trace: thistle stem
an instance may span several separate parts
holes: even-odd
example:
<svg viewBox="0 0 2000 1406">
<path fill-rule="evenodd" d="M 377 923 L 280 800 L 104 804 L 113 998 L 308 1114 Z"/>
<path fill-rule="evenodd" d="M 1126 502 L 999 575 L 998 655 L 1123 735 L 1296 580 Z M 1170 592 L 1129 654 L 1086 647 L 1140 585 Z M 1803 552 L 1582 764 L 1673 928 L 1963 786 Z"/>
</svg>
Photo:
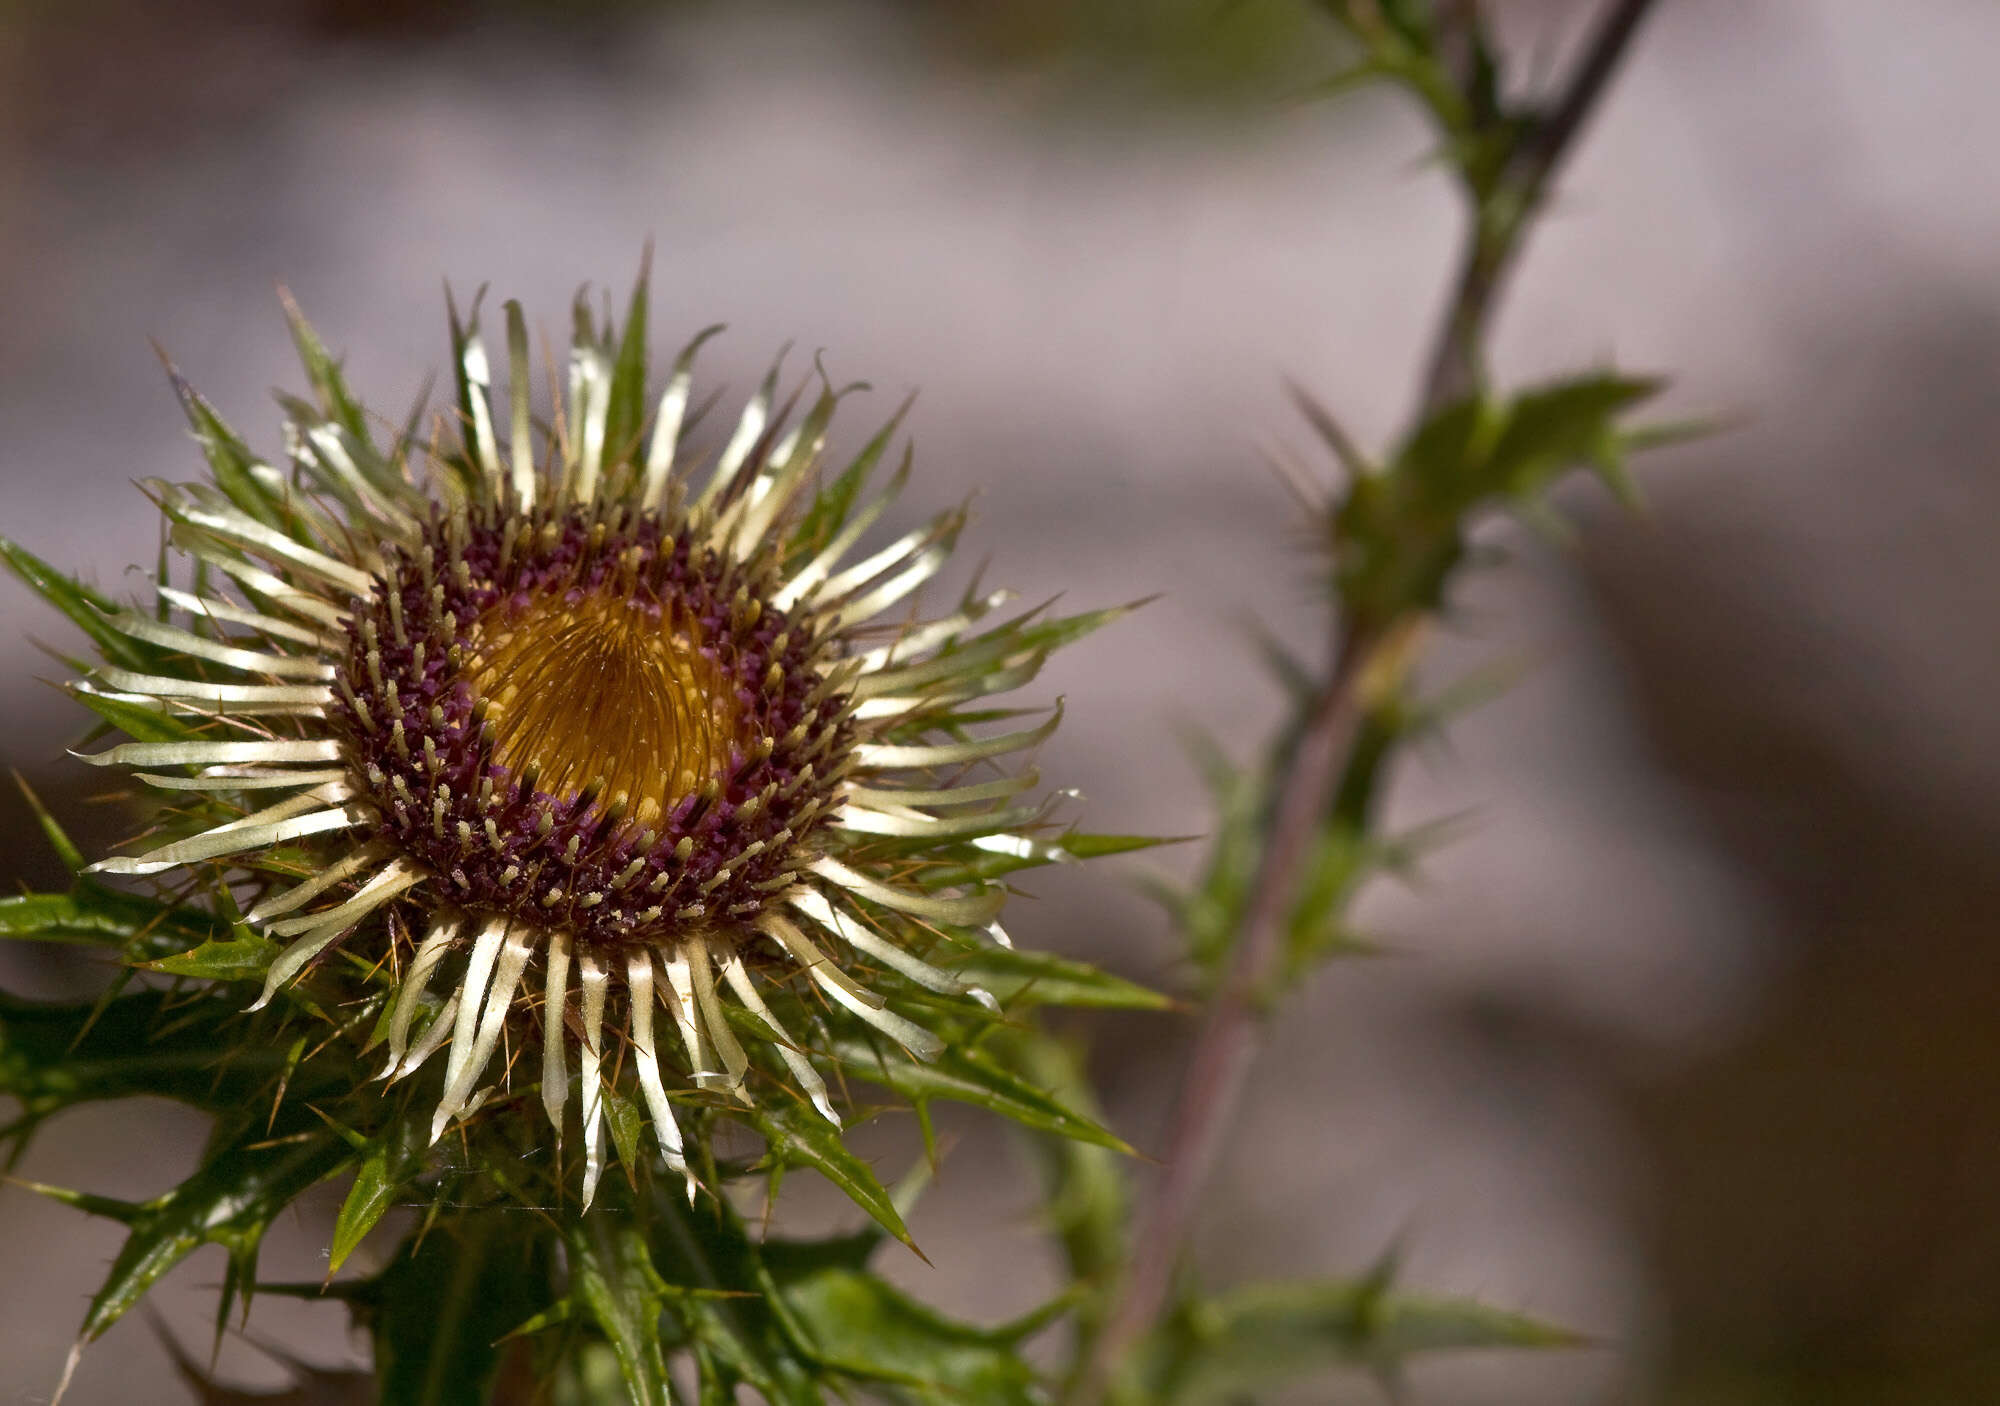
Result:
<svg viewBox="0 0 2000 1406">
<path fill-rule="evenodd" d="M 1395 622 L 1379 636 L 1357 631 L 1340 637 L 1288 764 L 1281 771 L 1257 876 L 1232 951 L 1230 964 L 1213 997 L 1181 1083 L 1160 1178 L 1141 1217 L 1131 1263 L 1069 1395 L 1072 1406 L 1097 1406 L 1111 1387 L 1122 1358 L 1145 1337 L 1166 1304 L 1182 1246 L 1259 1051 L 1303 866 L 1352 756 L 1354 739 L 1365 713 L 1364 684 L 1379 647 L 1392 647 L 1403 622 Z M 1567 85 L 1519 143 L 1490 192 L 1473 192 L 1474 209 L 1451 301 L 1424 379 L 1422 414 L 1428 415 L 1475 389 L 1480 379 L 1480 351 L 1503 287 L 1560 163 L 1601 95 L 1653 0 L 1616 0 L 1596 29 Z"/>
<path fill-rule="evenodd" d="M 1318 695 L 1276 800 L 1257 880 L 1239 932 L 1232 963 L 1212 1001 L 1180 1088 L 1162 1176 L 1147 1205 L 1132 1262 L 1071 1399 L 1078 1406 L 1094 1406 L 1105 1395 L 1118 1362 L 1151 1326 L 1164 1305 L 1182 1241 L 1207 1182 L 1262 1040 L 1271 983 L 1283 954 L 1283 941 L 1301 863 L 1331 803 L 1362 714 L 1356 686 L 1372 646 L 1357 636 L 1340 644 L 1327 684 Z"/>
<path fill-rule="evenodd" d="M 1517 144 L 1489 192 L 1472 193 L 1473 207 L 1447 312 L 1424 381 L 1423 412 L 1428 413 L 1468 394 L 1479 384 L 1483 345 L 1494 309 L 1544 202 L 1553 176 L 1603 92 L 1654 0 L 1617 0 L 1604 15 L 1568 83 Z"/>
</svg>

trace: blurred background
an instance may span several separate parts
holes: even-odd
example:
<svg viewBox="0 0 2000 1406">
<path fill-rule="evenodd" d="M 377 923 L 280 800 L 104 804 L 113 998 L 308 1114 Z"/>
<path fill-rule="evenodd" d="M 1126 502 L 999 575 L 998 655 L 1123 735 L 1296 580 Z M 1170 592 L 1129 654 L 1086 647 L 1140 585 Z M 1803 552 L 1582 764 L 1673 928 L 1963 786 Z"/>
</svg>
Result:
<svg viewBox="0 0 2000 1406">
<path fill-rule="evenodd" d="M 1470 589 L 1431 666 L 1440 682 L 1501 658 L 1526 676 L 1396 782 L 1398 824 L 1470 811 L 1471 825 L 1412 888 L 1371 891 L 1360 924 L 1391 955 L 1327 967 L 1281 1016 L 1198 1234 L 1209 1279 L 1356 1272 L 1398 1245 L 1411 1286 L 1477 1295 L 1582 1328 L 1598 1345 L 1554 1356 L 1470 1356 L 1417 1370 L 1409 1399 L 1430 1406 L 2000 1401 L 2000 942 L 1995 523 L 2000 521 L 1999 9 L 1977 0 L 1672 0 L 1659 8 L 1571 165 L 1501 319 L 1496 364 L 1509 381 L 1605 363 L 1674 377 L 1673 409 L 1736 415 L 1731 432 L 1643 464 L 1651 513 L 1629 518 L 1586 490 L 1573 551 L 1497 526 L 1515 561 Z M 978 490 L 971 550 L 1001 580 L 1084 607 L 1165 591 L 1164 599 L 1051 666 L 1037 691 L 1070 704 L 1043 775 L 1084 789 L 1090 829 L 1201 833 L 1207 805 L 1179 739 L 1194 724 L 1246 757 L 1280 716 L 1246 627 L 1308 644 L 1322 608 L 1289 499 L 1260 463 L 1258 442 L 1312 443 L 1280 389 L 1296 376 L 1372 445 L 1404 424 L 1455 246 L 1458 212 L 1411 110 L 1390 93 L 1298 101 L 1340 58 L 1309 6 L 1289 0 L 890 0 L 874 3 L 498 4 L 469 0 L 16 0 L 0 8 L 0 530 L 119 594 L 143 591 L 158 528 L 133 479 L 200 472 L 150 338 L 270 455 L 280 452 L 270 388 L 299 383 L 273 289 L 289 286 L 378 409 L 399 414 L 448 355 L 440 284 L 518 297 L 557 344 L 579 283 L 621 292 L 654 241 L 656 355 L 716 319 L 707 380 L 744 394 L 783 340 L 875 385 L 878 414 L 920 385 L 908 517 Z M 995 1319 L 1038 1301 L 1056 1280 L 1033 1235 L 1030 1177 L 1000 1128 L 972 1118 L 914 1226 L 936 1269 L 909 1258 L 896 1277 L 955 1311 Z M 119 1229 L 0 1187 L 0 1403 L 45 1401 Z M 81 730 L 34 638 L 67 647 L 63 624 L 0 579 L 0 753 L 96 848 L 124 826 L 62 750 Z M 192 1165 L 201 1120 L 164 1104 L 102 1107 L 47 1127 L 19 1173 L 118 1196 L 157 1194 Z M 1175 941 L 1124 874 L 1046 877 L 1010 925 L 1022 938 L 1172 985 Z M 220 1256 L 206 1251 L 83 1359 L 73 1402 L 177 1401 L 160 1329 L 204 1350 Z M 1114 1126 L 1153 1149 L 1192 1029 L 1183 1018 L 1086 1022 Z M 1491 3 L 1522 81 L 1555 73 L 1592 7 L 1566 0 Z M 261 1300 L 251 1334 L 328 1367 L 361 1361 L 338 1308 Z M 8 985 L 48 995 L 93 990 L 105 977 L 68 951 L 0 951 Z M 8 879 L 59 881 L 12 789 L 0 797 Z M 317 1278 L 326 1227 L 304 1218 L 266 1249 L 267 1277 Z M 273 1390 L 286 1369 L 236 1338 L 219 1359 L 229 1381 Z M 1360 1376 L 1315 1385 L 1299 1402 L 1381 1401 Z M 885 1164 L 909 1158 L 908 1127 L 882 1133 Z M 1185 874 L 1200 856 L 1188 845 L 1154 867 Z M 801 1196 L 796 1224 L 836 1212 Z"/>
</svg>

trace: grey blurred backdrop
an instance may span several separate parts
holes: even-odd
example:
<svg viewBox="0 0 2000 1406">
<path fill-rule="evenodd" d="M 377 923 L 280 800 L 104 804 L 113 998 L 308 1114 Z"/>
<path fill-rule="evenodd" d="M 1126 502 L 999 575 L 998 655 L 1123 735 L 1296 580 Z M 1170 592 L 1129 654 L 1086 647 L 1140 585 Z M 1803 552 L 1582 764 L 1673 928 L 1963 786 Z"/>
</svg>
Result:
<svg viewBox="0 0 2000 1406">
<path fill-rule="evenodd" d="M 1413 889 L 1372 892 L 1362 926 L 1394 955 L 1326 969 L 1280 1020 L 1199 1231 L 1199 1262 L 1212 1279 L 1355 1271 L 1399 1243 L 1410 1282 L 1545 1313 L 1594 1334 L 1597 1348 L 1526 1360 L 1474 1356 L 1415 1374 L 1417 1403 L 1966 1403 L 2000 1400 L 2000 1004 L 1993 617 L 2000 433 L 2000 10 L 1982 0 L 1675 0 L 1662 6 L 1578 154 L 1503 315 L 1497 364 L 1512 379 L 1602 362 L 1673 374 L 1675 408 L 1741 412 L 1733 432 L 1645 465 L 1651 515 L 1631 519 L 1580 493 L 1581 544 L 1566 554 L 1501 526 L 1516 565 L 1470 591 L 1433 664 L 1440 681 L 1497 657 L 1526 661 L 1525 680 L 1396 781 L 1397 821 L 1473 810 L 1474 824 Z M 979 491 L 971 545 L 1000 579 L 1090 606 L 1164 590 L 1164 599 L 1049 668 L 1038 692 L 1070 702 L 1043 774 L 1082 787 L 1091 828 L 1198 834 L 1208 817 L 1177 737 L 1197 723 L 1243 756 L 1279 716 L 1245 622 L 1306 642 L 1321 609 L 1288 500 L 1258 461 L 1259 439 L 1310 441 L 1279 390 L 1294 375 L 1378 444 L 1406 417 L 1456 237 L 1457 212 L 1409 111 L 1388 95 L 1288 101 L 1336 59 L 1310 12 L 1279 0 L 569 6 L 345 0 L 15 3 L 0 9 L 0 530 L 117 592 L 142 591 L 157 527 L 132 479 L 199 472 L 150 337 L 267 451 L 279 452 L 269 387 L 297 383 L 273 288 L 289 286 L 379 408 L 400 412 L 446 355 L 440 281 L 521 297 L 555 341 L 578 283 L 620 290 L 655 241 L 657 353 L 712 319 L 732 323 L 706 365 L 740 395 L 784 339 L 875 385 L 879 413 L 919 386 L 909 513 Z M 1028 1180 L 1003 1131 L 971 1118 L 915 1228 L 936 1266 L 901 1264 L 902 1281 L 970 1315 L 1016 1313 L 1054 1282 L 1027 1223 Z M 0 1187 L 0 1403 L 44 1401 L 118 1229 Z M 0 580 L 0 749 L 94 845 L 121 828 L 62 750 L 80 730 L 29 637 L 70 640 L 22 588 Z M 162 1191 L 190 1164 L 203 1129 L 177 1108 L 105 1107 L 48 1127 L 20 1172 L 120 1196 Z M 1043 880 L 1013 926 L 1024 939 L 1172 984 L 1175 943 L 1153 909 L 1119 880 L 1067 874 Z M 1180 1018 L 1088 1022 L 1114 1124 L 1152 1148 L 1190 1031 Z M 151 1324 L 134 1314 L 84 1359 L 78 1404 L 185 1400 Z M 338 1308 L 261 1301 L 251 1331 L 326 1365 L 359 1360 Z M 1492 6 L 1527 71 L 1550 72 L 1590 7 L 1525 0 Z M 163 1328 L 202 1349 L 220 1260 L 204 1252 L 167 1281 Z M 53 995 L 104 980 L 70 953 L 4 951 L 8 982 Z M 0 802 L 7 878 L 55 881 L 12 790 Z M 317 1277 L 325 1225 L 302 1219 L 267 1249 L 268 1276 Z M 229 1380 L 271 1390 L 284 1370 L 235 1338 L 219 1359 Z M 1379 1401 L 1359 1377 L 1314 1388 L 1299 1401 Z M 913 1141 L 891 1126 L 876 1147 L 892 1170 Z M 806 1194 L 785 1211 L 802 1222 L 838 1212 Z"/>
</svg>

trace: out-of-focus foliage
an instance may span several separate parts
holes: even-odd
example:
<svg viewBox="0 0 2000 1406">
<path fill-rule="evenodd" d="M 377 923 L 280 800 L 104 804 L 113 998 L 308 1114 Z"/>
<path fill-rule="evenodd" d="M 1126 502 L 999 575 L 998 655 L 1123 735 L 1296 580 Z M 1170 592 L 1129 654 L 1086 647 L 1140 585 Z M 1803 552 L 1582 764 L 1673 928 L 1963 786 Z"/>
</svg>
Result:
<svg viewBox="0 0 2000 1406">
<path fill-rule="evenodd" d="M 1658 382 L 1605 370 L 1505 392 L 1489 384 L 1483 345 L 1495 300 L 1559 160 L 1646 9 L 1628 0 L 1608 11 L 1568 84 L 1549 97 L 1509 98 L 1478 5 L 1402 0 L 1328 0 L 1324 6 L 1361 54 L 1320 88 L 1328 96 L 1377 80 L 1401 87 L 1428 113 L 1471 216 L 1462 261 L 1414 427 L 1380 459 L 1363 452 L 1328 411 L 1302 392 L 1297 397 L 1339 476 L 1280 459 L 1322 553 L 1329 608 L 1325 661 L 1305 661 L 1266 641 L 1263 651 L 1291 706 L 1284 725 L 1252 765 L 1239 767 L 1203 738 L 1195 746 L 1218 816 L 1209 862 L 1192 889 L 1159 888 L 1186 937 L 1188 955 L 1213 1003 L 1171 1134 L 1171 1157 L 1192 1166 L 1211 1155 L 1255 1040 L 1248 1029 L 1323 960 L 1375 950 L 1346 916 L 1369 879 L 1409 871 L 1454 829 L 1449 818 L 1400 835 L 1382 831 L 1376 805 L 1397 753 L 1489 694 L 1499 675 L 1476 678 L 1427 697 L 1418 690 L 1416 662 L 1465 572 L 1493 556 L 1476 545 L 1483 521 L 1504 512 L 1560 536 L 1567 530 L 1548 495 L 1567 474 L 1587 468 L 1628 503 L 1637 497 L 1625 468 L 1629 453 L 1690 431 L 1632 426 L 1631 413 L 1660 389 Z M 1356 1282 L 1250 1286 L 1217 1297 L 1173 1270 L 1156 1246 L 1178 1240 L 1192 1197 L 1171 1177 L 1143 1231 L 1157 1242 L 1127 1251 L 1135 1266 L 1081 1378 L 1088 1402 L 1237 1401 L 1331 1361 L 1372 1362 L 1391 1380 L 1405 1352 L 1447 1346 L 1553 1346 L 1568 1341 L 1563 1333 L 1483 1306 L 1391 1297 L 1386 1272 Z"/>
<path fill-rule="evenodd" d="M 1164 0 L 1136 5 L 1125 0 L 906 0 L 955 51 L 980 64 L 1058 66 L 1096 96 L 1268 108 L 1271 94 L 1299 90 L 1324 73 L 1342 51 L 1341 38 L 1302 0 Z"/>
<path fill-rule="evenodd" d="M 1280 991 L 1323 958 L 1374 950 L 1342 917 L 1359 888 L 1372 876 L 1407 872 L 1454 828 L 1448 820 L 1404 834 L 1381 834 L 1373 825 L 1373 803 L 1393 749 L 1437 729 L 1489 694 L 1485 679 L 1425 697 L 1416 693 L 1409 673 L 1426 624 L 1449 607 L 1449 591 L 1463 569 L 1480 563 L 1470 534 L 1483 515 L 1495 510 L 1513 513 L 1538 526 L 1560 528 L 1546 492 L 1570 469 L 1588 468 L 1628 500 L 1633 494 L 1624 464 L 1631 449 L 1657 441 L 1661 432 L 1630 429 L 1624 418 L 1659 388 L 1654 382 L 1603 374 L 1534 387 L 1507 398 L 1481 394 L 1449 405 L 1426 419 L 1383 464 L 1359 461 L 1324 409 L 1308 408 L 1332 455 L 1349 458 L 1347 483 L 1321 507 L 1330 588 L 1346 635 L 1379 642 L 1371 667 L 1356 682 L 1364 715 L 1335 802 L 1313 843 L 1292 915 Z M 1259 768 L 1240 770 L 1206 740 L 1196 739 L 1196 754 L 1216 805 L 1218 823 L 1204 880 L 1190 893 L 1161 892 L 1186 932 L 1196 964 L 1211 975 L 1226 961 L 1258 876 L 1274 783 L 1286 774 L 1316 688 L 1309 667 L 1267 643 L 1267 660 L 1299 711 Z"/>
</svg>

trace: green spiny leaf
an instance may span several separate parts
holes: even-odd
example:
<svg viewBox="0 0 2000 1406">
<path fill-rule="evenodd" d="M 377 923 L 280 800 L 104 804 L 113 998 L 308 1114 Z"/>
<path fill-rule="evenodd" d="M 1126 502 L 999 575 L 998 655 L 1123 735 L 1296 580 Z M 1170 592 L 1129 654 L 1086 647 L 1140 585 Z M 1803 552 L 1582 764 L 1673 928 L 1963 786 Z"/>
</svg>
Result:
<svg viewBox="0 0 2000 1406">
<path fill-rule="evenodd" d="M 233 1265 L 254 1261 L 256 1248 L 271 1221 L 309 1188 L 334 1173 L 352 1156 L 345 1144 L 331 1133 L 269 1143 L 238 1143 L 211 1154 L 196 1173 L 170 1192 L 139 1207 L 129 1219 L 130 1234 L 91 1303 L 81 1331 L 83 1340 L 95 1339 L 133 1307 L 158 1279 L 196 1249 L 213 1242 L 230 1251 Z M 224 1312 L 230 1295 L 225 1291 Z"/>
<path fill-rule="evenodd" d="M 21 895 L 0 900 L 0 938 L 93 943 L 124 948 L 124 955 L 133 960 L 169 954 L 190 944 L 217 941 L 229 930 L 219 919 L 200 910 L 106 888 L 84 877 L 67 893 Z"/>
<path fill-rule="evenodd" d="M 614 1350 L 633 1406 L 668 1406 L 671 1394 L 659 1322 L 669 1292 L 654 1265 L 644 1232 L 632 1218 L 602 1212 L 570 1222 L 563 1235 L 569 1252 L 572 1303 L 602 1331 Z"/>
<path fill-rule="evenodd" d="M 606 1120 L 621 1165 L 626 1168 L 628 1175 L 635 1175 L 645 1161 L 643 1152 L 645 1120 L 635 1100 L 607 1082 L 602 1089 Z"/>
<path fill-rule="evenodd" d="M 357 441 L 368 442 L 370 429 L 365 410 L 348 389 L 341 363 L 329 351 L 289 293 L 281 290 L 281 301 L 302 364 L 318 398 L 320 411 Z"/>
<path fill-rule="evenodd" d="M 1179 1406 L 1239 1401 L 1251 1393 L 1344 1366 L 1394 1364 L 1414 1354 L 1450 1349 L 1574 1347 L 1582 1341 L 1576 1335 L 1537 1320 L 1470 1301 L 1395 1295 L 1381 1275 L 1358 1280 L 1255 1285 L 1187 1306 L 1158 1330 L 1149 1354 L 1154 1361 L 1150 1399 Z"/>
<path fill-rule="evenodd" d="M 191 722 L 157 709 L 92 692 L 73 691 L 72 696 L 87 709 L 132 738 L 144 742 L 177 742 L 197 739 L 201 735 Z"/>
<path fill-rule="evenodd" d="M 982 945 L 952 964 L 953 973 L 990 991 L 1003 1006 L 1045 1005 L 1129 1009 L 1165 1010 L 1175 1003 L 1165 995 L 1083 963 L 1045 952 Z"/>
<path fill-rule="evenodd" d="M 1492 448 L 1487 467 L 1492 492 L 1509 496 L 1523 496 L 1539 492 L 1557 472 L 1578 464 L 1603 462 L 1617 458 L 1616 417 L 1662 389 L 1658 380 L 1603 374 L 1583 377 L 1530 390 L 1517 396 L 1508 408 L 1504 427 Z"/>
<path fill-rule="evenodd" d="M 0 899 L 0 938 L 96 945 L 118 946 L 129 933 L 124 923 L 93 910 L 93 906 L 73 893 L 35 893 Z"/>
<path fill-rule="evenodd" d="M 172 975 L 227 981 L 262 981 L 271 963 L 282 949 L 281 945 L 239 924 L 231 937 L 210 940 L 191 950 L 143 963 L 149 969 Z"/>
<path fill-rule="evenodd" d="M 922 1305 L 854 1263 L 855 1241 L 836 1241 L 829 1244 L 766 1243 L 761 1256 L 789 1329 L 819 1364 L 862 1381 L 899 1385 L 925 1401 L 973 1401 L 1001 1406 L 1023 1406 L 1038 1399 L 1033 1371 L 1019 1354 L 1020 1331 L 985 1329 L 952 1320 Z"/>
<path fill-rule="evenodd" d="M 14 1180 L 12 1184 L 87 1214 L 117 1221 L 129 1226 L 144 1212 L 144 1203 L 102 1196 L 34 1181 Z"/>
<path fill-rule="evenodd" d="M 105 617 L 121 609 L 114 600 L 62 573 L 8 539 L 0 538 L 0 559 L 14 575 L 83 630 L 109 662 L 137 671 L 152 672 L 161 652 L 156 648 L 118 632 Z"/>
<path fill-rule="evenodd" d="M 1284 979 L 1293 982 L 1321 960 L 1337 952 L 1354 950 L 1358 945 L 1345 925 L 1345 914 L 1355 890 L 1371 870 L 1369 847 L 1350 825 L 1338 818 L 1318 828 L 1302 870 L 1288 930 L 1288 959 Z"/>
<path fill-rule="evenodd" d="M 839 1130 L 810 1108 L 798 1104 L 786 1103 L 743 1114 L 768 1143 L 770 1158 L 813 1168 L 822 1174 L 897 1239 L 916 1249 L 893 1200 L 871 1168 L 845 1146 Z"/>
<path fill-rule="evenodd" d="M 288 531 L 287 515 L 254 472 L 258 461 L 243 441 L 210 404 L 169 364 L 167 370 L 194 434 L 210 466 L 215 484 L 237 508 L 274 530 Z"/>
<path fill-rule="evenodd" d="M 974 1047 L 951 1045 L 933 1061 L 917 1061 L 856 1039 L 837 1043 L 833 1051 L 855 1075 L 890 1088 L 911 1101 L 921 1103 L 940 1098 L 971 1104 L 1008 1118 L 1024 1126 L 1130 1154 L 1130 1147 L 1091 1118 L 1076 1111 Z"/>
<path fill-rule="evenodd" d="M 950 857 L 944 862 L 924 869 L 915 877 L 922 888 L 933 889 L 993 879 L 1012 873 L 1054 864 L 1133 852 L 1158 846 L 1184 842 L 1182 837 L 1128 836 L 1071 831 L 1028 853 L 998 853 L 969 843 L 935 847 L 938 853 Z"/>
<path fill-rule="evenodd" d="M 841 474 L 818 491 L 792 535 L 790 549 L 791 555 L 804 555 L 821 547 L 851 515 L 855 501 L 913 403 L 912 397 L 905 401 Z M 908 473 L 909 462 L 907 454 L 888 491 L 891 496 L 900 488 Z"/>
<path fill-rule="evenodd" d="M 17 786 L 59 859 L 71 875 L 78 875 L 85 866 L 84 856 L 79 848 L 18 771 L 12 774 Z"/>
<path fill-rule="evenodd" d="M 1487 397 L 1471 396 L 1439 409 L 1417 427 L 1392 464 L 1392 481 L 1411 484 L 1416 501 L 1446 517 L 1462 512 L 1487 492 L 1499 491 L 1499 485 L 1485 479 L 1481 473 L 1502 422 L 1502 412 Z"/>
<path fill-rule="evenodd" d="M 1218 812 L 1207 866 L 1195 888 L 1184 894 L 1163 886 L 1160 893 L 1188 940 L 1191 955 L 1202 968 L 1213 973 L 1228 954 L 1255 879 L 1261 851 L 1259 837 L 1268 803 L 1269 787 L 1264 770 L 1238 769 L 1217 750 L 1209 749 L 1204 769 Z"/>
<path fill-rule="evenodd" d="M 421 1164 L 424 1144 L 416 1121 L 404 1117 L 368 1141 L 355 1180 L 337 1216 L 330 1254 L 328 1276 L 336 1272 L 379 1222 L 406 1182 Z"/>
</svg>

